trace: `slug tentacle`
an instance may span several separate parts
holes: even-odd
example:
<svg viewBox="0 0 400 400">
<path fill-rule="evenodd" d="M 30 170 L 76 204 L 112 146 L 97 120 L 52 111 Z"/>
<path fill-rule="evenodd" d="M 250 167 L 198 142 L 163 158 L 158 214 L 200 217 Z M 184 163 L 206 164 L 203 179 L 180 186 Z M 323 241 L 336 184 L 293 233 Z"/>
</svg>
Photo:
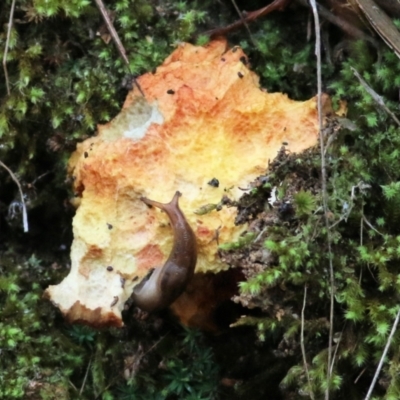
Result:
<svg viewBox="0 0 400 400">
<path fill-rule="evenodd" d="M 183 292 L 193 275 L 197 259 L 197 246 L 195 234 L 186 220 L 184 215 L 179 207 L 179 198 L 181 194 L 178 190 L 169 204 L 165 204 L 142 197 L 141 200 L 148 205 L 157 207 L 166 212 L 170 220 L 174 236 L 174 241 L 172 249 L 168 258 L 164 265 L 153 270 L 134 288 L 132 296 L 134 303 L 140 308 L 145 311 L 150 312 L 156 311 L 168 307 Z"/>
</svg>

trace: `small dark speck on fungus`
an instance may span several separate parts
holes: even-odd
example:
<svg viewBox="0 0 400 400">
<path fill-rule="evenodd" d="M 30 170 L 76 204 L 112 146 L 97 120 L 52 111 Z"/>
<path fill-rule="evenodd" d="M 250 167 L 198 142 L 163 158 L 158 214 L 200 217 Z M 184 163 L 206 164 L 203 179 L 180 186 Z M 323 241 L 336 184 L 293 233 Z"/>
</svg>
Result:
<svg viewBox="0 0 400 400">
<path fill-rule="evenodd" d="M 245 65 L 249 64 L 248 63 L 248 61 L 246 57 L 245 56 L 241 56 L 240 59 L 241 62 Z"/>
<path fill-rule="evenodd" d="M 118 296 L 114 296 L 114 298 L 111 304 L 110 303 L 110 307 L 112 307 L 116 305 L 119 299 L 119 298 Z"/>
<path fill-rule="evenodd" d="M 214 177 L 215 178 L 213 178 L 208 182 L 208 186 L 209 185 L 213 187 L 217 187 L 215 188 L 219 187 L 219 181 L 218 179 Z"/>
</svg>

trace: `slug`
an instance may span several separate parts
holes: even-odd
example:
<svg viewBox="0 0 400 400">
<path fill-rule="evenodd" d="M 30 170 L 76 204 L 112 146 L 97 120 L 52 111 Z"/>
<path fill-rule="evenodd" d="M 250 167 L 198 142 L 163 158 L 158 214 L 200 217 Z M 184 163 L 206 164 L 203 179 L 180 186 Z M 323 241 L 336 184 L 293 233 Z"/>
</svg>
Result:
<svg viewBox="0 0 400 400">
<path fill-rule="evenodd" d="M 177 191 L 170 203 L 164 204 L 142 197 L 140 198 L 146 205 L 157 207 L 166 212 L 170 220 L 172 226 L 174 237 L 173 247 L 168 258 L 163 266 L 152 270 L 133 290 L 132 298 L 135 304 L 144 311 L 151 312 L 160 310 L 169 306 L 183 292 L 193 275 L 197 259 L 197 244 L 195 234 L 186 220 L 184 215 L 180 209 L 178 203 L 181 193 Z"/>
</svg>

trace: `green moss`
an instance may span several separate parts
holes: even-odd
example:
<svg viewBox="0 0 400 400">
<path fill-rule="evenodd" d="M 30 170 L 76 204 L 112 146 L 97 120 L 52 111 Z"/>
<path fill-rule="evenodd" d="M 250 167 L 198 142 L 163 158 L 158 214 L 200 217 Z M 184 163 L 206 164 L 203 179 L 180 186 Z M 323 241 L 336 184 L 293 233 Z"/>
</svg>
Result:
<svg viewBox="0 0 400 400">
<path fill-rule="evenodd" d="M 228 243 L 224 243 L 218 246 L 222 250 L 236 250 L 245 247 L 245 246 L 250 244 L 254 239 L 255 238 L 255 234 L 250 232 L 247 232 L 239 238 L 236 242 Z"/>
<path fill-rule="evenodd" d="M 217 394 L 218 367 L 216 366 L 212 352 L 204 343 L 204 337 L 196 330 L 183 330 L 178 337 L 170 333 L 164 336 L 149 350 L 149 354 L 136 352 L 136 357 L 148 357 L 148 365 L 147 370 L 126 370 L 129 376 L 127 381 L 116 386 L 112 392 L 116 399 L 171 399 L 175 398 L 184 399 L 214 399 Z M 156 360 L 161 363 L 157 366 Z"/>
<path fill-rule="evenodd" d="M 16 174 L 23 187 L 29 210 L 30 234 L 21 233 L 19 194 L 13 180 L 0 168 L 0 398 L 83 399 L 209 399 L 217 397 L 218 370 L 209 347 L 199 333 L 185 332 L 173 325 L 156 332 L 148 325 L 130 321 L 127 329 L 98 331 L 68 325 L 52 305 L 42 299 L 43 289 L 65 275 L 71 234 L 71 218 L 65 174 L 66 161 L 77 142 L 93 134 L 97 124 L 107 122 L 117 114 L 128 90 L 121 85 L 125 78 L 155 69 L 179 42 L 197 37 L 198 44 L 208 42 L 202 31 L 236 20 L 235 10 L 220 2 L 162 2 L 121 0 L 105 3 L 114 13 L 114 23 L 129 56 L 129 68 L 120 58 L 113 42 L 106 43 L 101 35 L 103 23 L 95 4 L 86 0 L 39 0 L 32 2 L 17 1 L 7 61 L 11 93 L 8 97 L 4 76 L 0 81 L 0 157 Z M 329 42 L 342 47 L 341 56 L 323 64 L 324 89 L 330 93 L 337 109 L 340 101 L 347 100 L 350 125 L 340 121 L 330 130 L 334 137 L 326 155 L 329 215 L 335 278 L 334 360 L 331 398 L 362 399 L 370 383 L 398 309 L 400 245 L 400 129 L 356 80 L 351 68 L 355 68 L 394 113 L 398 114 L 398 87 L 400 83 L 400 66 L 397 56 L 386 47 L 378 53 L 363 42 L 342 42 L 335 31 Z M 259 340 L 270 344 L 272 356 L 268 368 L 255 358 L 235 376 L 253 384 L 243 385 L 254 400 L 270 386 L 292 397 L 309 391 L 300 348 L 301 315 L 305 285 L 308 289 L 304 321 L 305 345 L 315 398 L 322 398 L 326 385 L 329 302 L 329 256 L 320 193 L 320 155 L 318 147 L 300 155 L 287 155 L 283 163 L 272 162 L 267 184 L 253 191 L 239 207 L 240 213 L 253 202 L 252 215 L 273 214 L 275 223 L 265 219 L 261 231 L 250 232 L 235 243 L 225 245 L 224 251 L 249 255 L 252 250 L 261 250 L 265 257 L 240 285 L 240 299 L 259 308 L 257 312 L 241 309 L 243 317 L 236 325 L 252 325 Z M 260 75 L 262 85 L 270 91 L 282 91 L 297 99 L 308 99 L 316 93 L 314 43 L 306 42 L 308 9 L 296 9 L 295 13 L 273 14 L 250 25 L 251 38 L 245 29 L 229 37 L 232 43 L 241 45 L 248 54 L 253 69 Z M 400 337 L 397 331 L 374 394 L 376 399 L 399 398 L 399 345 Z M 4 51 L 11 0 L 0 5 L 0 50 Z M 277 365 L 283 373 L 277 380 L 256 379 Z M 276 187 L 279 204 L 265 210 L 272 188 Z M 127 360 L 140 360 L 124 379 Z M 211 212 L 215 205 L 207 205 L 199 212 Z M 256 338 L 250 345 L 255 349 L 260 345 Z M 241 390 L 224 395 L 230 399 Z M 242 222 L 252 218 L 242 213 Z"/>
<path fill-rule="evenodd" d="M 32 399 L 113 399 L 122 398 L 118 388 L 125 387 L 123 375 L 123 359 L 138 344 L 130 339 L 121 340 L 121 332 L 109 331 L 98 332 L 85 327 L 69 326 L 50 303 L 42 298 L 43 290 L 50 284 L 58 282 L 67 272 L 68 250 L 71 240 L 71 218 L 73 210 L 68 205 L 68 186 L 65 181 L 67 161 L 77 142 L 93 134 L 97 124 L 107 122 L 119 112 L 128 89 L 122 86 L 123 81 L 131 82 L 131 76 L 154 70 L 179 42 L 188 39 L 205 20 L 208 2 L 186 4 L 182 2 L 164 3 L 158 7 L 147 1 L 119 1 L 106 3 L 106 7 L 114 13 L 114 24 L 129 56 L 129 68 L 124 65 L 113 42 L 104 42 L 104 24 L 95 3 L 85 0 L 40 0 L 33 2 L 17 1 L 8 49 L 7 68 L 11 92 L 8 96 L 4 75 L 0 80 L 0 159 L 16 174 L 26 196 L 30 232 L 23 237 L 18 189 L 5 170 L 0 167 L 0 244 L 0 315 L 0 399 Z M 214 365 L 207 346 L 199 344 L 196 354 L 186 351 L 185 336 L 170 347 L 183 356 L 171 358 L 161 380 L 146 392 L 166 390 L 162 398 L 170 398 L 175 393 L 211 393 L 216 387 L 215 373 L 207 383 L 201 381 L 201 374 Z M 4 1 L 0 7 L 0 51 L 4 52 L 11 1 Z M 174 386 L 174 382 L 181 382 L 188 363 L 195 359 L 200 362 L 193 367 L 192 377 L 182 386 Z M 141 391 L 151 374 L 140 371 L 144 378 L 138 381 Z M 154 345 L 153 338 L 147 338 Z"/>
<path fill-rule="evenodd" d="M 351 67 L 359 71 L 370 86 L 381 95 L 389 108 L 397 114 L 393 81 L 400 71 L 398 61 L 389 48 L 382 52 L 383 62 L 375 61 L 371 50 L 361 43 L 354 43 L 350 49 L 350 57 L 338 67 L 337 74 L 325 78 L 333 90 L 334 101 L 347 100 L 349 107 L 348 117 L 358 126 L 355 130 L 341 129 L 326 156 L 330 232 L 332 239 L 332 258 L 335 280 L 335 308 L 334 331 L 337 336 L 334 346 L 335 353 L 331 389 L 331 398 L 343 398 L 345 393 L 352 393 L 352 399 L 364 398 L 365 385 L 370 383 L 398 310 L 398 265 L 400 261 L 399 233 L 399 181 L 400 161 L 398 152 L 400 136 L 400 129 L 387 113 L 382 110 L 354 77 Z M 261 317 L 241 321 L 255 326 L 262 341 L 278 328 L 284 338 L 292 337 L 299 344 L 299 320 L 305 285 L 308 289 L 304 320 L 305 343 L 313 392 L 317 398 L 324 395 L 326 383 L 328 323 L 316 323 L 329 316 L 330 295 L 326 227 L 322 213 L 321 190 L 319 174 L 320 154 L 317 148 L 301 155 L 288 155 L 286 162 L 273 164 L 269 179 L 269 186 L 283 188 L 277 196 L 281 202 L 288 201 L 295 207 L 296 215 L 285 220 L 276 206 L 269 211 L 271 215 L 280 214 L 280 221 L 266 228 L 264 247 L 271 255 L 263 271 L 250 276 L 241 285 L 242 298 L 247 300 L 252 297 L 255 304 L 266 304 L 266 298 L 276 307 L 269 312 L 270 318 Z M 397 370 L 399 354 L 397 348 L 399 338 L 396 333 L 391 348 L 391 353 L 383 369 L 385 384 L 377 385 L 375 398 L 390 399 L 400 388 L 394 374 Z M 307 394 L 309 389 L 300 352 L 298 362 L 291 366 L 281 384 L 285 391 L 300 390 Z M 362 369 L 364 375 L 361 383 L 356 387 L 350 376 L 356 376 Z M 278 320 L 274 314 L 277 307 L 284 309 L 286 318 Z M 272 301 L 277 289 L 284 287 L 279 301 Z"/>
<path fill-rule="evenodd" d="M 54 310 L 48 302 L 42 300 L 42 286 L 49 279 L 49 275 L 38 260 L 33 256 L 25 262 L 12 256 L 2 254 L 0 261 L 0 266 L 2 273 L 0 295 L 1 312 L 0 325 L 0 346 L 2 350 L 2 356 L 0 360 L 0 399 L 25 399 L 28 393 L 36 395 L 43 393 L 42 399 L 48 399 L 50 388 L 59 394 L 60 399 L 68 399 L 68 382 L 74 369 L 81 367 L 83 361 L 80 350 L 62 332 L 55 328 L 56 322 Z"/>
</svg>

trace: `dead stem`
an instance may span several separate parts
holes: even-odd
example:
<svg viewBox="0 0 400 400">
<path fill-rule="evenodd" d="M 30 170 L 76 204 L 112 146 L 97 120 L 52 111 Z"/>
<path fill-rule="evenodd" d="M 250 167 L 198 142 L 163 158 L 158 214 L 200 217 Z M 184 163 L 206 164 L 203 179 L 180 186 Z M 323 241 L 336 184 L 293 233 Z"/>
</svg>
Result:
<svg viewBox="0 0 400 400">
<path fill-rule="evenodd" d="M 251 41 L 254 47 L 257 47 L 257 45 L 251 33 L 249 26 L 246 21 L 243 15 L 243 14 L 238 7 L 235 0 L 231 0 L 239 16 L 247 30 Z"/>
<path fill-rule="evenodd" d="M 10 39 L 12 27 L 14 13 L 16 0 L 13 0 L 11 5 L 10 16 L 8 26 L 7 35 L 4 52 L 3 59 L 3 67 L 5 78 L 7 90 L 7 94 L 10 95 L 10 87 L 8 74 L 7 65 L 7 58 Z"/>
<path fill-rule="evenodd" d="M 399 120 L 394 114 L 386 105 L 383 100 L 383 97 L 376 93 L 367 83 L 361 76 L 355 68 L 351 67 L 350 67 L 353 72 L 353 73 L 367 92 L 380 107 L 391 116 L 391 117 L 397 124 L 400 128 L 400 122 Z"/>
<path fill-rule="evenodd" d="M 105 7 L 102 0 L 95 0 L 97 6 L 102 15 L 103 19 L 106 24 L 110 34 L 122 58 L 127 66 L 130 72 L 130 66 L 126 51 L 113 24 Z M 145 96 L 139 84 L 135 78 L 132 78 L 135 84 L 143 97 Z"/>
<path fill-rule="evenodd" d="M 304 340 L 304 321 L 305 323 L 304 314 L 306 305 L 307 291 L 307 285 L 305 284 L 304 288 L 303 305 L 301 313 L 301 336 L 300 341 L 302 354 L 303 358 L 304 368 L 306 373 L 310 398 L 313 400 L 315 399 L 312 389 L 311 381 L 309 373 L 306 355 Z"/>
<path fill-rule="evenodd" d="M 323 131 L 322 104 L 322 88 L 321 65 L 321 42 L 319 17 L 316 2 L 315 0 L 310 0 L 311 7 L 313 12 L 316 38 L 316 46 L 315 51 L 317 59 L 317 63 L 318 111 L 319 133 L 320 138 L 321 168 L 322 203 L 323 201 L 324 216 L 327 233 L 328 254 L 329 260 L 330 292 L 330 318 L 328 351 L 327 374 L 327 385 L 325 395 L 325 400 L 329 400 L 329 393 L 330 389 L 332 366 L 331 368 L 332 358 L 333 324 L 334 320 L 334 298 L 335 284 L 333 267 L 331 241 L 328 213 L 328 205 L 327 184 L 325 158 Z"/>
<path fill-rule="evenodd" d="M 363 217 L 363 221 L 373 230 L 381 236 L 384 237 L 384 236 L 385 235 L 380 232 L 375 228 L 374 227 L 368 220 L 365 216 L 364 214 Z"/>
<path fill-rule="evenodd" d="M 83 392 L 87 379 L 90 368 L 92 361 L 92 357 L 91 357 L 88 364 L 84 378 L 83 382 L 82 383 L 81 390 L 80 388 L 79 395 L 81 396 Z"/>
<path fill-rule="evenodd" d="M 227 34 L 240 28 L 245 24 L 253 21 L 276 10 L 281 10 L 285 8 L 292 0 L 274 0 L 272 3 L 258 10 L 252 12 L 248 12 L 243 18 L 225 27 L 213 29 L 204 33 L 205 35 L 209 35 L 212 38 L 223 36 L 227 35 Z"/>
<path fill-rule="evenodd" d="M 388 351 L 394 335 L 395 334 L 400 317 L 400 309 L 399 309 L 394 322 L 383 352 L 377 368 L 374 376 L 365 399 L 365 400 L 369 400 L 371 396 L 378 377 L 383 365 L 384 360 Z"/>
<path fill-rule="evenodd" d="M 376 48 L 378 48 L 378 41 L 373 38 L 369 35 L 364 32 L 351 24 L 342 18 L 333 14 L 333 13 L 319 4 L 317 4 L 318 13 L 325 19 L 331 23 L 339 27 L 343 31 L 353 37 L 357 39 L 367 41 L 372 44 Z M 305 7 L 310 7 L 309 1 L 305 0 L 296 0 L 296 2 Z"/>
</svg>

